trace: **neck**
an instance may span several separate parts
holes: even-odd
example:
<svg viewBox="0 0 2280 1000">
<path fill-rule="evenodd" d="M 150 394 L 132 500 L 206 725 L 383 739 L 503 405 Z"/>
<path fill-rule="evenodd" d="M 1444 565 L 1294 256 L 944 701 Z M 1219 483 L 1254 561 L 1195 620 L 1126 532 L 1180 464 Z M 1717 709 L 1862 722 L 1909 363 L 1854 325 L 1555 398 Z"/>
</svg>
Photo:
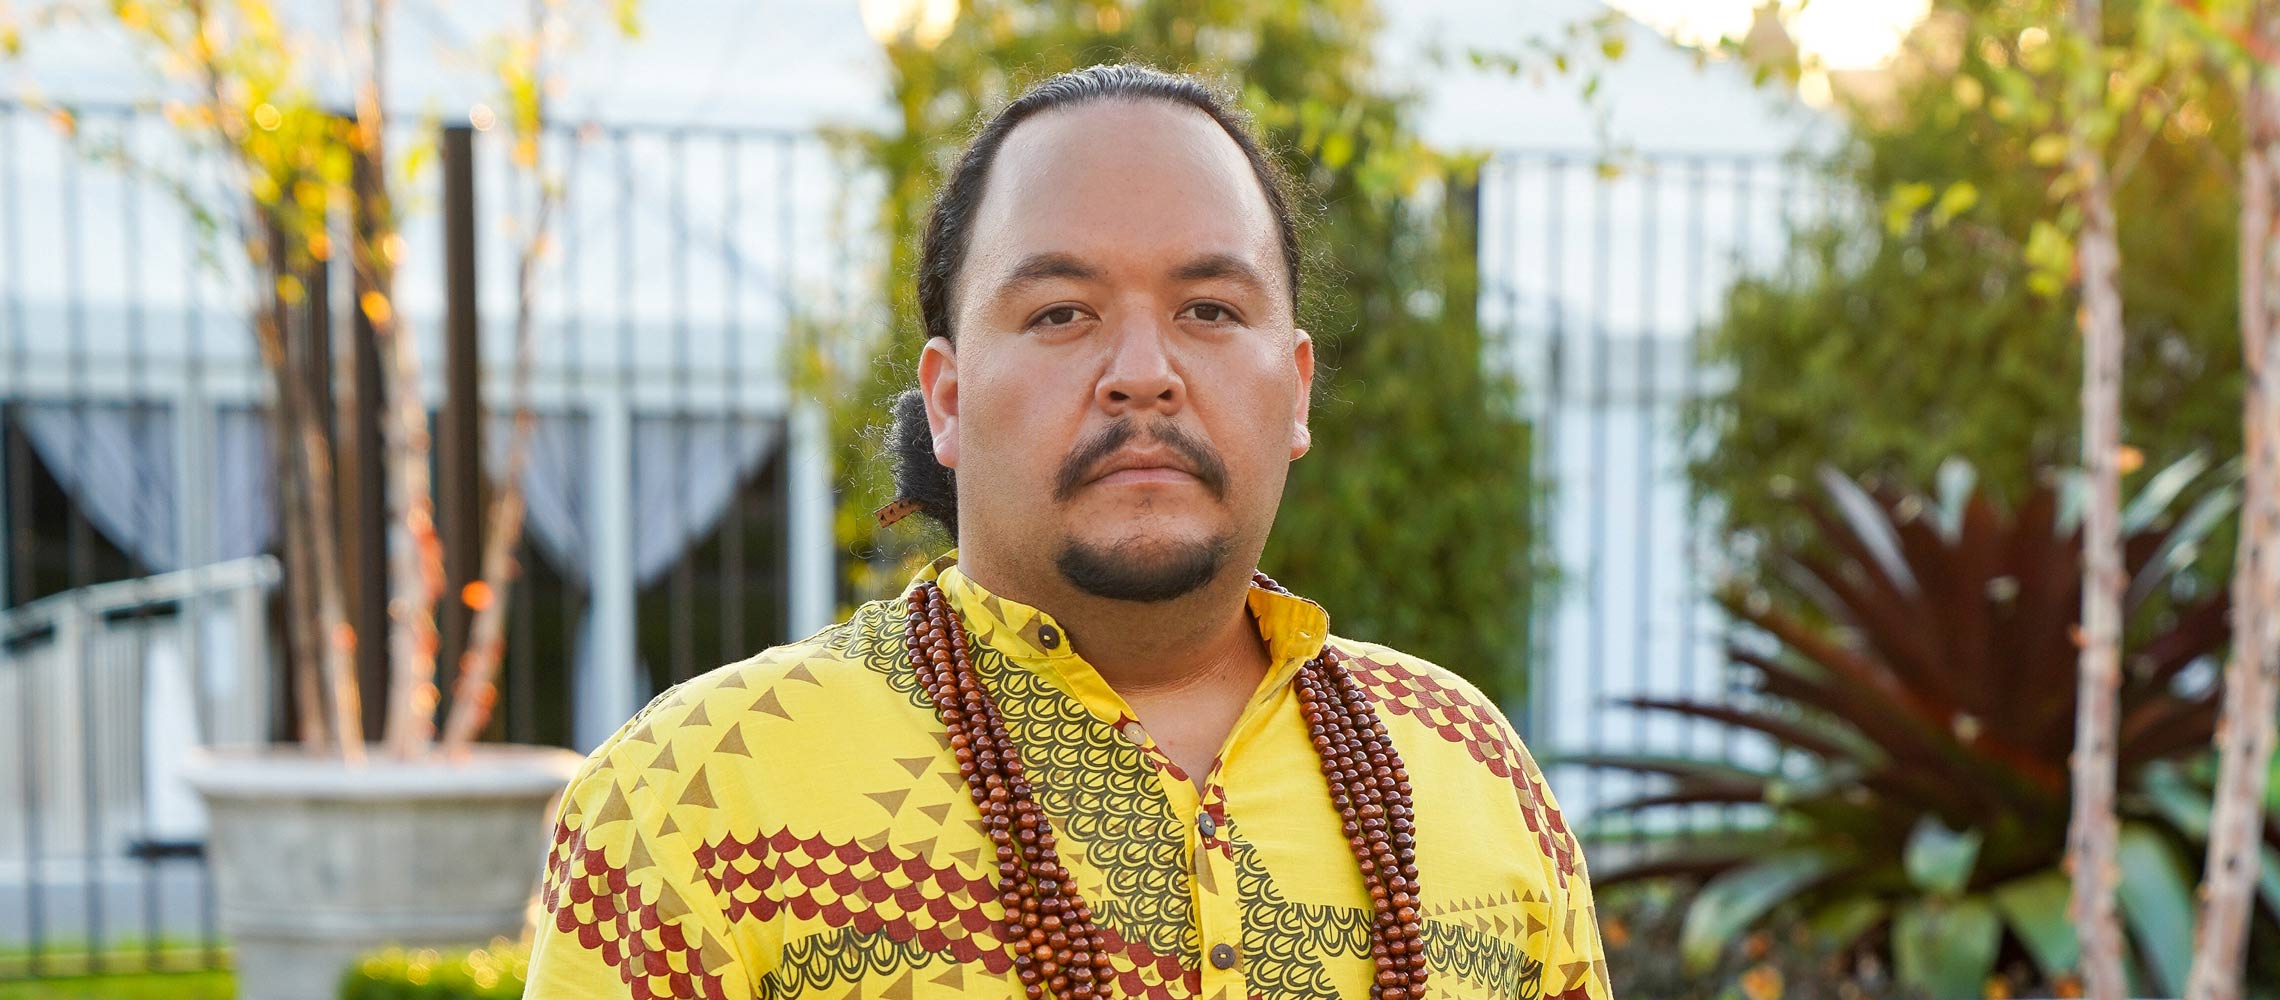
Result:
<svg viewBox="0 0 2280 1000">
<path fill-rule="evenodd" d="M 961 554 L 960 571 L 991 592 L 1049 613 L 1059 623 L 1075 650 L 1126 699 L 1186 689 L 1238 674 L 1247 675 L 1264 670 L 1268 655 L 1247 607 L 1250 569 L 1223 570 L 1211 582 L 1186 595 L 1165 601 L 1143 603 L 1102 598 L 1073 588 L 1050 567 L 1039 573 L 1016 574 L 985 559 Z"/>
</svg>

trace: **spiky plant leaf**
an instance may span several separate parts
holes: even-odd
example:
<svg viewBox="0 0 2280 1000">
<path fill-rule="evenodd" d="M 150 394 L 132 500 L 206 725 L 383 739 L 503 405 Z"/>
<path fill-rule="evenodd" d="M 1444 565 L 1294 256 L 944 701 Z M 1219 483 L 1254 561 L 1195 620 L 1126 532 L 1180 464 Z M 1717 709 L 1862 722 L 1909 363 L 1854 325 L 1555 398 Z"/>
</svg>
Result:
<svg viewBox="0 0 2280 1000">
<path fill-rule="evenodd" d="M 1759 860 L 1728 870 L 1708 882 L 1690 903 L 1681 936 L 1682 961 L 1690 971 L 1702 971 L 1714 964 L 1720 952 L 1763 916 L 1840 869 L 1845 861 L 1833 851 L 1796 851 Z"/>
<path fill-rule="evenodd" d="M 1756 850 L 1685 850 L 1651 841 L 1599 876 L 1600 883 L 1678 873 L 1707 878 L 1696 949 L 1712 948 L 1711 935 L 1763 925 L 1778 908 L 1857 919 L 1872 912 L 1889 932 L 1903 917 L 1977 900 L 2000 951 L 2027 956 L 2049 976 L 2068 971 L 2072 940 L 2053 929 L 2065 921 L 2049 894 L 2066 842 L 2082 566 L 2076 477 L 2055 476 L 2008 508 L 1979 491 L 1967 466 L 1943 468 L 1935 498 L 1862 487 L 1836 474 L 1823 476 L 1823 497 L 1800 506 L 1822 535 L 1793 553 L 1774 551 L 1720 601 L 1744 625 L 1727 654 L 1758 694 L 1744 704 L 1636 698 L 1631 707 L 1726 729 L 1781 750 L 1790 766 L 1770 772 L 1675 758 L 1606 755 L 1570 761 L 1662 776 L 1638 799 L 1602 810 L 1615 817 L 1708 803 L 1740 804 L 1767 818 Z M 2238 504 L 2231 471 L 2192 460 L 2148 474 L 2130 504 L 2123 568 L 2130 575 L 2118 763 L 2125 818 L 2142 833 L 2132 849 L 2151 858 L 2155 836 L 2190 842 L 2192 828 L 2147 785 L 2163 762 L 2206 750 L 2216 722 L 2216 692 L 2179 688 L 2187 670 L 2221 655 L 2229 639 L 2223 588 L 2181 586 L 2193 553 Z M 2136 875 L 2132 941 L 2162 982 L 2176 921 L 2167 867 Z M 1918 957 L 1953 954 L 1965 973 L 1983 973 L 1976 936 L 1970 948 L 1920 951 Z M 2280 913 L 2280 866 L 2275 866 L 2269 913 Z M 1806 872 L 1812 858 L 1845 862 Z M 1891 933 L 1857 938 L 1890 946 Z"/>
</svg>

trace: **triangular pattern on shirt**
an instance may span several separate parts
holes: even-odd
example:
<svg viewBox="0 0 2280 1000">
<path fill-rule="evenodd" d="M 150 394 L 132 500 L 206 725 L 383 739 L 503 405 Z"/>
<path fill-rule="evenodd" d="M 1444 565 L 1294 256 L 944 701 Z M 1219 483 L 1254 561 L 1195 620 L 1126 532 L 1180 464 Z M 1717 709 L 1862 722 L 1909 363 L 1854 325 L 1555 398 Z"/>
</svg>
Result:
<svg viewBox="0 0 2280 1000">
<path fill-rule="evenodd" d="M 592 816 L 588 825 L 593 828 L 613 822 L 631 819 L 631 813 L 627 800 L 622 792 L 613 781 L 609 787 L 609 792 L 602 805 Z"/>
<path fill-rule="evenodd" d="M 741 726 L 732 723 L 726 727 L 726 733 L 713 752 L 717 754 L 721 754 L 750 757 L 751 753 L 741 734 Z"/>
<path fill-rule="evenodd" d="M 794 717 L 783 706 L 780 698 L 774 689 L 769 689 L 756 700 L 751 707 L 751 711 L 776 716 L 790 721 Z"/>
<path fill-rule="evenodd" d="M 678 802 L 679 805 L 701 806 L 707 808 L 718 808 L 711 789 L 705 766 L 700 764 L 692 774 Z"/>
<path fill-rule="evenodd" d="M 866 793 L 866 797 L 871 799 L 887 811 L 890 815 L 899 813 L 902 805 L 912 791 L 908 787 L 889 791 Z"/>
</svg>

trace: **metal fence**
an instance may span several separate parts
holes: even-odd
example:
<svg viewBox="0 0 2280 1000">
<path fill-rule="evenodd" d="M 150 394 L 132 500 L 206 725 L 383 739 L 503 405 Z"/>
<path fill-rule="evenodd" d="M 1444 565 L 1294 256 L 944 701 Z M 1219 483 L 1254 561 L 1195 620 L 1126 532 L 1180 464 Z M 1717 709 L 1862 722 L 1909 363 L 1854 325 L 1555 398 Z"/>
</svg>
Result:
<svg viewBox="0 0 2280 1000">
<path fill-rule="evenodd" d="M 1771 751 L 1760 742 L 1619 704 L 1632 697 L 1738 699 L 1723 649 L 1729 625 L 1707 595 L 1726 566 L 1721 545 L 1704 530 L 1711 519 L 1685 473 L 1707 444 L 1688 432 L 1684 412 L 1722 377 L 1702 360 L 1703 339 L 1722 313 L 1726 290 L 1744 276 L 1769 274 L 1785 265 L 1792 232 L 1848 210 L 1819 173 L 1803 161 L 1759 155 L 1648 154 L 1605 160 L 1591 153 L 1507 151 L 1489 160 L 1481 181 L 1480 313 L 1522 389 L 1537 432 L 1537 476 L 1552 492 L 1544 529 L 1560 579 L 1536 610 L 1538 643 L 1529 704 L 1519 721 L 1538 757 L 1637 752 L 1762 763 Z M 1570 818 L 1590 834 L 1596 808 L 1646 793 L 1653 778 L 1553 764 L 1549 778 Z M 1688 824 L 1724 821 L 1722 813 L 1685 817 Z"/>
<path fill-rule="evenodd" d="M 80 108 L 65 130 L 49 111 L 0 103 L 0 610 L 0 727 L 14 727 L 0 762 L 0 979 L 104 968 L 202 967 L 224 959 L 199 849 L 203 816 L 171 776 L 182 746 L 287 736 L 261 374 L 245 320 L 251 278 L 176 197 L 223 199 L 215 171 L 153 110 Z M 808 134 L 660 127 L 578 127 L 548 132 L 544 156 L 567 180 L 536 296 L 537 356 L 529 384 L 540 419 L 525 488 L 531 505 L 495 723 L 505 738 L 590 748 L 655 689 L 821 626 L 836 615 L 828 455 L 819 409 L 794 389 L 791 334 L 804 325 L 874 322 L 873 180 Z M 1645 155 L 1607 173 L 1590 154 L 1508 151 L 1490 158 L 1479 185 L 1481 312 L 1538 428 L 1537 472 L 1553 489 L 1547 532 L 1564 579 L 1538 613 L 1536 686 L 1519 719 L 1539 755 L 1633 749 L 1746 758 L 1763 750 L 1612 704 L 1634 694 L 1733 697 L 1719 646 L 1726 625 L 1702 595 L 1719 568 L 1682 470 L 1697 449 L 1678 416 L 1718 375 L 1696 363 L 1700 339 L 1736 276 L 1780 265 L 1790 226 L 1831 211 L 1831 197 L 1800 167 L 1763 157 Z M 418 335 L 430 400 L 445 399 L 444 334 L 455 293 L 475 305 L 485 405 L 500 415 L 509 402 L 517 242 L 535 217 L 539 190 L 493 134 L 467 132 L 462 191 L 433 176 L 411 191 L 399 308 Z M 320 279 L 310 316 L 345 398 L 355 398 L 350 280 Z M 1576 819 L 1641 789 L 1630 777 L 1555 768 L 1554 782 Z M 379 515 L 370 490 L 343 492 L 347 530 L 372 531 Z M 454 232 L 481 234 L 454 274 L 444 273 Z M 486 464 L 499 469 L 504 415 L 484 424 Z"/>
<path fill-rule="evenodd" d="M 215 164 L 150 107 L 50 109 L 0 104 L 0 732 L 0 980 L 102 970 L 201 968 L 226 960 L 200 851 L 204 813 L 173 773 L 188 745 L 289 738 L 262 371 L 249 330 L 252 278 L 228 236 L 203 227 L 188 203 L 230 204 Z M 869 243 L 847 238 L 842 213 L 876 198 L 818 136 L 757 130 L 589 126 L 548 131 L 542 149 L 563 183 L 551 244 L 538 273 L 530 400 L 539 418 L 524 484 L 529 508 L 493 732 L 511 740 L 591 748 L 656 689 L 825 625 L 836 614 L 828 448 L 818 405 L 795 390 L 790 357 L 801 325 L 862 322 Z M 438 451 L 438 480 L 449 482 L 452 462 L 502 471 L 511 397 L 516 262 L 540 205 L 537 178 L 514 164 L 505 135 L 460 130 L 460 148 L 396 195 L 408 211 L 396 307 L 415 335 L 438 438 L 457 432 L 445 408 L 449 325 L 478 322 L 482 444 L 473 456 Z M 341 531 L 382 544 L 374 458 L 348 444 L 372 399 L 350 330 L 355 291 L 344 262 L 306 277 L 313 302 L 291 321 L 339 398 L 331 432 L 342 449 Z M 349 594 L 372 622 L 386 613 L 376 587 Z M 424 126 L 392 131 L 391 145 L 438 141 Z M 438 529 L 448 533 L 469 521 L 442 498 Z"/>
</svg>

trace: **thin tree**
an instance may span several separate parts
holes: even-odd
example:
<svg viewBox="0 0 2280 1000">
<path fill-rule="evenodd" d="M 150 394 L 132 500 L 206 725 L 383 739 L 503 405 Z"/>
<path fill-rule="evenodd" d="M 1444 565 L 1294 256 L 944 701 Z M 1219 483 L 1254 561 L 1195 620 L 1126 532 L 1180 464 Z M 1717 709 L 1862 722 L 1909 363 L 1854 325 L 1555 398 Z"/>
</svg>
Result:
<svg viewBox="0 0 2280 1000">
<path fill-rule="evenodd" d="M 2099 0 L 2077 0 L 2073 13 L 2084 63 L 2068 75 L 2072 97 L 2070 166 L 2076 176 L 2081 220 L 2076 246 L 2080 301 L 2077 317 L 2083 346 L 2082 451 L 2086 483 L 2082 632 L 2068 851 L 2073 893 L 2072 914 L 2080 943 L 2084 985 L 2091 1000 L 2123 1000 L 2128 993 L 2123 964 L 2124 941 L 2116 910 L 2118 823 L 2115 803 L 2122 606 L 2126 584 L 2120 542 L 2120 386 L 2124 336 L 2117 239 L 2111 184 L 2092 110 L 2103 108 L 2107 80 L 2102 67 L 2102 14 Z"/>
<path fill-rule="evenodd" d="M 2224 695 L 2216 740 L 2220 756 L 2195 951 L 2186 994 L 2190 1000 L 2239 1000 L 2252 898 L 2262 860 L 2265 797 L 2275 744 L 2276 710 L 2280 710 L 2280 78 L 2270 54 L 2280 51 L 2280 0 L 2258 0 L 2251 4 L 2244 48 L 2250 54 L 2245 102 L 2240 258 L 2240 321 L 2244 366 L 2244 491 L 2233 582 L 2234 650 L 2224 676 Z"/>
</svg>

